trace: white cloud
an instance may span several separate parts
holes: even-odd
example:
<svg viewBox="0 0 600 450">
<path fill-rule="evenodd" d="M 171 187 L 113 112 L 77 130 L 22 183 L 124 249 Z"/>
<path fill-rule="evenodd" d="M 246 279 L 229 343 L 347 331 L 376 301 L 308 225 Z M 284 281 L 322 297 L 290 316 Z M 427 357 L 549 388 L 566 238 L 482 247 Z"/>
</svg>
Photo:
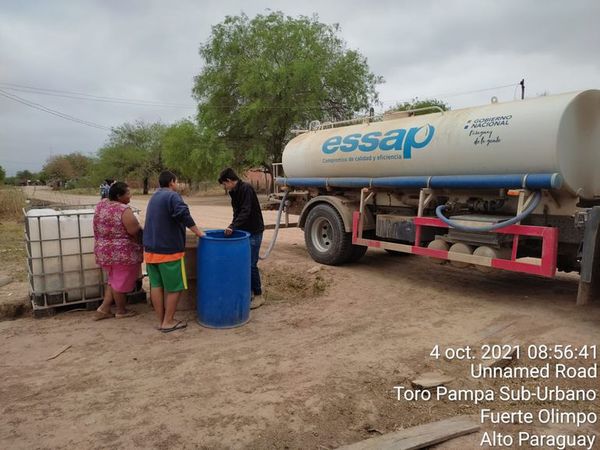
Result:
<svg viewBox="0 0 600 450">
<path fill-rule="evenodd" d="M 193 79 L 202 66 L 197 48 L 209 37 L 212 25 L 219 23 L 226 15 L 268 13 L 267 7 L 293 16 L 318 14 L 321 22 L 341 24 L 343 38 L 366 57 L 373 72 L 384 77 L 387 82 L 379 87 L 381 99 L 388 105 L 410 98 L 470 91 L 526 80 L 528 96 L 547 91 L 553 93 L 590 88 L 600 88 L 600 59 L 596 56 L 600 45 L 600 28 L 596 23 L 600 13 L 600 2 L 593 0 L 556 1 L 431 0 L 416 2 L 384 0 L 370 2 L 314 0 L 267 2 L 175 0 L 171 2 L 134 0 L 29 2 L 0 0 L 3 12 L 0 16 L 0 83 L 15 83 L 45 88 L 83 92 L 100 96 L 132 98 L 189 105 L 191 109 L 159 108 L 75 100 L 13 91 L 16 95 L 79 118 L 108 126 L 139 120 L 171 122 L 195 113 L 191 90 Z M 10 173 L 23 168 L 38 170 L 49 155 L 76 151 L 93 152 L 104 143 L 108 133 L 61 119 L 0 97 L 0 163 Z M 513 100 L 515 91 L 513 87 L 465 95 L 442 97 L 455 108 L 486 103 L 493 94 L 503 101 Z"/>
</svg>

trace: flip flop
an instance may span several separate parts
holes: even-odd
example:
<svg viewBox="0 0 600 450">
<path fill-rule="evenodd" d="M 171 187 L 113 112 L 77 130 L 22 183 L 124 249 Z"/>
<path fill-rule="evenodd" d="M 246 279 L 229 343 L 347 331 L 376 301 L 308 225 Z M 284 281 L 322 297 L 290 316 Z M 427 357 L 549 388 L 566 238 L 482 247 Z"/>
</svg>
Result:
<svg viewBox="0 0 600 450">
<path fill-rule="evenodd" d="M 120 313 L 115 314 L 115 318 L 120 319 L 125 318 L 132 317 L 137 315 L 137 312 L 132 310 L 128 310 L 127 312 L 123 314 L 118 314 Z"/>
<path fill-rule="evenodd" d="M 95 313 L 93 320 L 96 321 L 107 319 L 115 317 L 112 313 L 108 313 L 98 310 L 96 310 Z"/>
<path fill-rule="evenodd" d="M 174 326 L 170 328 L 162 328 L 159 330 L 163 333 L 167 333 L 178 330 L 183 329 L 187 327 L 187 323 L 181 322 L 183 321 L 178 321 L 175 326 Z"/>
</svg>

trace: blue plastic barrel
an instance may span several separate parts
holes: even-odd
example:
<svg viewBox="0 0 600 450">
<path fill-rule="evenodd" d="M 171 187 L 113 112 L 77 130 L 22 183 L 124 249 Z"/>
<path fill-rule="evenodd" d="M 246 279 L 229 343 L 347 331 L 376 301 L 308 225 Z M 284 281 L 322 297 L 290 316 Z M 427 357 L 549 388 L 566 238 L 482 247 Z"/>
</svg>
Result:
<svg viewBox="0 0 600 450">
<path fill-rule="evenodd" d="M 225 236 L 223 230 L 209 230 L 200 240 L 197 251 L 197 308 L 198 322 L 203 326 L 213 328 L 230 328 L 243 325 L 249 320 L 251 295 L 250 280 L 250 248 L 249 233 L 235 230 L 231 236 Z"/>
</svg>

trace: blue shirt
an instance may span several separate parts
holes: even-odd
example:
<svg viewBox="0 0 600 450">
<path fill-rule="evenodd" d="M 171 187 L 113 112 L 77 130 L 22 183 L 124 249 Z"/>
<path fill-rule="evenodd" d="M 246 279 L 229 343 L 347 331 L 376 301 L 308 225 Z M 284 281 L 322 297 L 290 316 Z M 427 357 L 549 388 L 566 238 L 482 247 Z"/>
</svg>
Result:
<svg viewBox="0 0 600 450">
<path fill-rule="evenodd" d="M 188 206 L 183 200 L 179 194 L 168 188 L 160 188 L 151 198 L 147 207 L 143 237 L 144 250 L 147 252 L 163 254 L 171 254 L 185 251 L 185 229 L 193 227 L 196 224 L 190 214 Z"/>
</svg>

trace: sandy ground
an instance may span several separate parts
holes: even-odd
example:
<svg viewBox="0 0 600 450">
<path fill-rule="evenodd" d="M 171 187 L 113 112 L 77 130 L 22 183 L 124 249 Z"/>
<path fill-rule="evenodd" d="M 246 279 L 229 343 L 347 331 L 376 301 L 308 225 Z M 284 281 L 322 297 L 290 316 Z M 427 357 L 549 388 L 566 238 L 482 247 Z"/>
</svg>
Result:
<svg viewBox="0 0 600 450">
<path fill-rule="evenodd" d="M 371 249 L 359 263 L 340 267 L 323 267 L 315 274 L 306 271 L 316 266 L 305 250 L 301 229 L 283 229 L 271 258 L 260 264 L 266 287 L 267 304 L 253 312 L 249 324 L 233 330 L 214 330 L 198 327 L 190 310 L 179 313 L 190 321 L 187 330 L 166 335 L 154 330 L 154 312 L 145 304 L 133 306 L 141 314 L 131 319 L 92 322 L 92 312 L 74 311 L 39 320 L 29 318 L 0 322 L 0 447 L 5 448 L 175 448 L 328 449 L 407 427 L 460 414 L 477 414 L 480 407 L 464 402 L 413 403 L 395 400 L 394 386 L 409 386 L 411 377 L 426 371 L 439 370 L 454 377 L 451 388 L 484 387 L 498 382 L 469 379 L 466 361 L 434 361 L 429 355 L 433 346 L 478 346 L 484 343 L 525 343 L 600 344 L 600 305 L 576 307 L 577 276 L 562 274 L 553 280 L 504 272 L 485 275 L 474 270 L 432 265 L 424 258 L 391 255 Z M 201 226 L 223 228 L 232 214 L 225 198 L 188 199 L 193 215 Z M 479 448 L 480 433 L 441 444 L 440 448 Z M 576 404 L 549 403 L 562 409 L 600 411 L 599 401 Z M 598 387 L 598 380 L 569 380 L 568 388 Z M 519 405 L 488 405 L 494 407 L 534 409 L 538 406 L 526 402 Z M 523 429 L 520 425 L 501 425 L 492 429 L 508 432 Z M 96 199 L 79 196 L 70 200 L 82 203 Z M 70 348 L 55 359 L 46 360 L 70 344 Z M 599 432 L 597 424 L 583 427 L 587 432 Z M 145 199 L 137 199 L 133 204 L 143 209 Z M 263 248 L 268 244 L 272 232 L 266 232 Z"/>
</svg>

